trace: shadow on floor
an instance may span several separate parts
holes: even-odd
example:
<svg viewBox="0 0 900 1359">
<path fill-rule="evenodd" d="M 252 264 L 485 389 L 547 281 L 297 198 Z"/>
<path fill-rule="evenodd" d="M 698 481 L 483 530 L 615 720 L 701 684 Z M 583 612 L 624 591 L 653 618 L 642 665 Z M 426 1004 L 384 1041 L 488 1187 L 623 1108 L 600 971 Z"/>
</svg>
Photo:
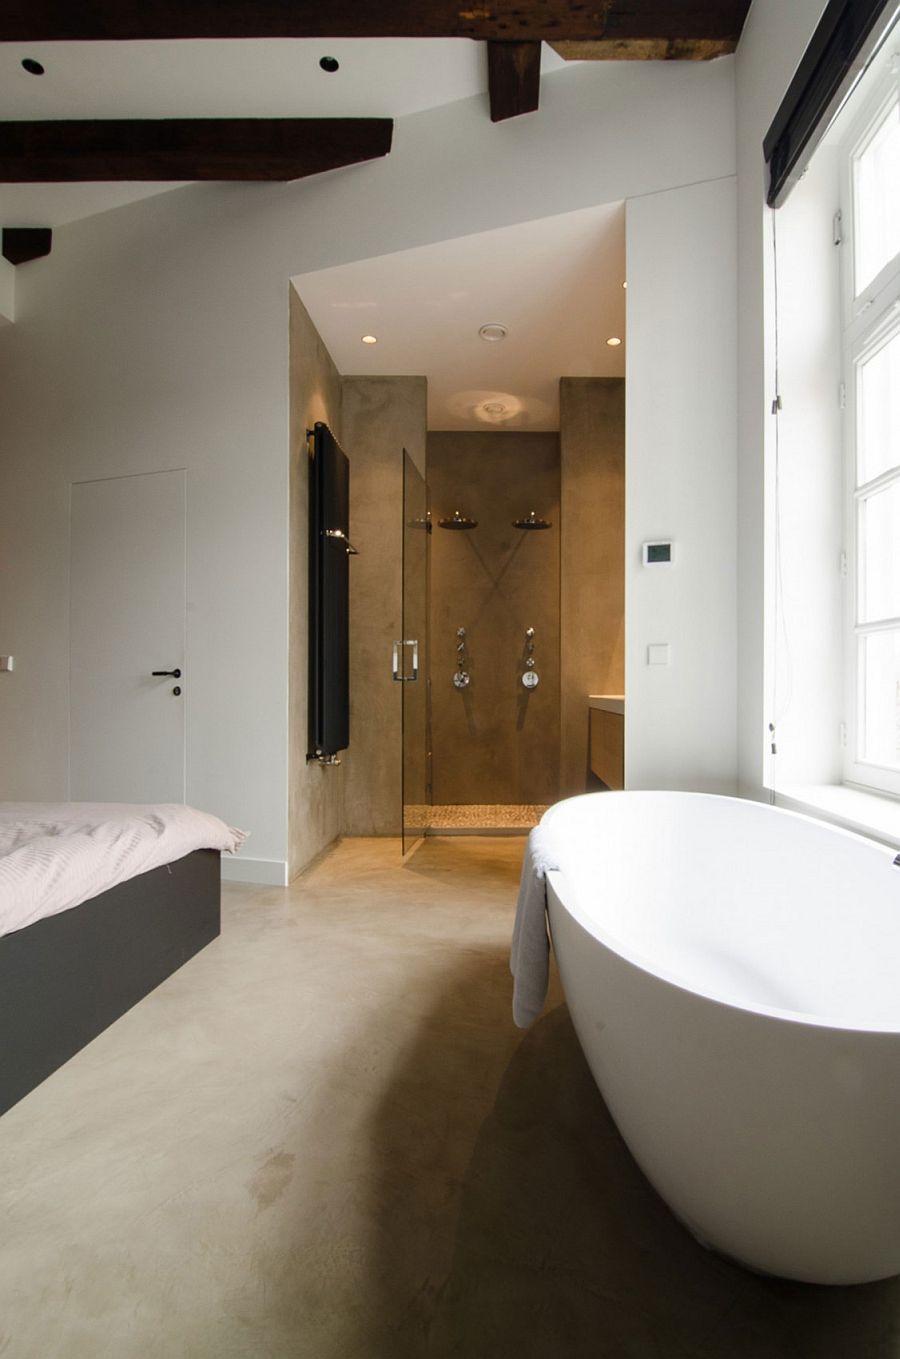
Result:
<svg viewBox="0 0 900 1359">
<path fill-rule="evenodd" d="M 387 1328 L 370 1335 L 365 1359 L 438 1359 L 780 1359 L 888 1359 L 900 1354 L 900 1281 L 843 1289 L 818 1288 L 754 1276 L 703 1250 L 677 1223 L 638 1171 L 597 1092 L 564 1007 L 555 1008 L 523 1036 L 511 1029 L 506 958 L 472 955 L 446 978 L 445 993 L 401 1061 L 372 1129 L 376 1160 L 381 1166 L 372 1217 L 371 1265 Z"/>
</svg>

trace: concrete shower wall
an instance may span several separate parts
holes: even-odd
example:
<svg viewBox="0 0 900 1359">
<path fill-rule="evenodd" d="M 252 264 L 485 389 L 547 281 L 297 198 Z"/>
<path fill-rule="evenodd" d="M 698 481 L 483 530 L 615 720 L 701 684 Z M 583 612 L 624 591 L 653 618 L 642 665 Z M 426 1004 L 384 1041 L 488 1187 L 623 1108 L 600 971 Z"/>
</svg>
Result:
<svg viewBox="0 0 900 1359">
<path fill-rule="evenodd" d="M 434 529 L 431 539 L 431 617 L 430 636 L 432 695 L 433 803 L 549 803 L 559 795 L 559 443 L 556 433 L 442 433 L 428 435 L 428 473 Z M 456 630 L 461 625 L 467 627 L 470 688 L 459 692 L 451 682 L 456 666 Z M 541 684 L 530 693 L 523 686 L 525 628 L 535 627 L 535 661 Z M 478 527 L 470 532 L 440 530 L 436 521 L 458 510 L 478 520 Z M 538 532 L 514 529 L 511 523 L 532 511 L 552 522 L 552 529 Z"/>
<path fill-rule="evenodd" d="M 318 420 L 326 423 L 340 443 L 342 439 L 340 375 L 293 285 L 290 289 L 290 457 L 289 486 L 290 508 L 289 561 L 288 856 L 288 878 L 292 878 L 342 831 L 343 768 L 307 763 L 308 735 L 308 586 L 309 462 L 306 433 Z"/>
<path fill-rule="evenodd" d="M 563 378 L 560 384 L 561 511 L 561 796 L 575 795 L 586 790 L 589 764 L 589 721 L 588 696 L 593 693 L 620 694 L 624 692 L 625 449 L 625 379 Z"/>
</svg>

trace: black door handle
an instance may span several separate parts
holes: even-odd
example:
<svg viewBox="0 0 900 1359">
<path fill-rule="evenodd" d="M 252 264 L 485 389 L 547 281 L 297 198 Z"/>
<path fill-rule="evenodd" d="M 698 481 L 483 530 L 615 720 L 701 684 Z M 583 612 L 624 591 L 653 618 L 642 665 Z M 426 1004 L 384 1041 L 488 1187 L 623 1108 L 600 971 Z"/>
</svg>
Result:
<svg viewBox="0 0 900 1359">
<path fill-rule="evenodd" d="M 169 677 L 180 678 L 182 673 L 180 669 L 175 669 L 171 670 L 164 670 L 151 672 L 154 677 Z"/>
</svg>

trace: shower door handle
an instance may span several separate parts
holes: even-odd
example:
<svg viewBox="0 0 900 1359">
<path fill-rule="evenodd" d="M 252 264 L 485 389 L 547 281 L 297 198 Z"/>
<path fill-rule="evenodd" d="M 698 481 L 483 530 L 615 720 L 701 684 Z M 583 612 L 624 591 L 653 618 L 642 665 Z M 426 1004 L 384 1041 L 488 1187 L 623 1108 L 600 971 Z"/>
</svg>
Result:
<svg viewBox="0 0 900 1359">
<path fill-rule="evenodd" d="M 418 678 L 419 663 L 418 652 L 418 639 L 407 639 L 405 640 L 394 640 L 392 650 L 392 674 L 395 682 L 415 682 Z M 412 673 L 408 675 L 401 671 L 400 650 L 406 647 L 412 647 L 411 663 Z"/>
</svg>

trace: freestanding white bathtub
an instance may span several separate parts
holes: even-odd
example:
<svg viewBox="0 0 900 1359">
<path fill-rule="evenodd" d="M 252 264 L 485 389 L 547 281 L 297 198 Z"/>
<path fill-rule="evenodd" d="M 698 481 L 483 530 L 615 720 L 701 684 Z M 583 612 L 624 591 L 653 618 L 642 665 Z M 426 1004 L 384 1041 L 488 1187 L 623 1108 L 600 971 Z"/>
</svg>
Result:
<svg viewBox="0 0 900 1359">
<path fill-rule="evenodd" d="M 651 1183 L 698 1240 L 755 1270 L 812 1282 L 844 1285 L 900 1274 L 900 870 L 890 849 L 806 817 L 744 800 L 668 791 L 590 794 L 555 805 L 541 821 L 561 869 L 548 875 L 548 902 L 552 941 L 572 1019 L 591 1070 L 626 1143 Z"/>
</svg>

